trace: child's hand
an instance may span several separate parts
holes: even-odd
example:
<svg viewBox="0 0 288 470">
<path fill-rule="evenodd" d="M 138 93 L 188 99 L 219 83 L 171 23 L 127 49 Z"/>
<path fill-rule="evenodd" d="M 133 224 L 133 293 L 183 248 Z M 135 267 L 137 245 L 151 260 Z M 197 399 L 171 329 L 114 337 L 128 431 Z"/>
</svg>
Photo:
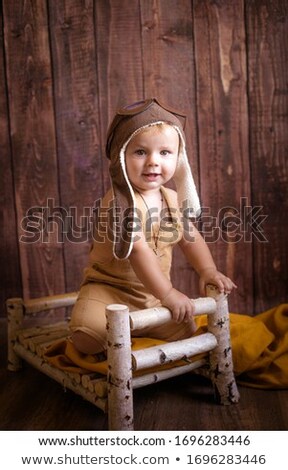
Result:
<svg viewBox="0 0 288 470">
<path fill-rule="evenodd" d="M 191 300 L 185 295 L 179 291 L 173 288 L 169 292 L 161 301 L 162 305 L 166 307 L 171 311 L 174 322 L 181 323 L 182 321 L 191 323 L 194 332 L 196 328 L 193 317 L 194 311 L 194 305 L 192 300 Z"/>
<path fill-rule="evenodd" d="M 199 286 L 200 290 L 200 295 L 206 296 L 206 287 L 208 284 L 212 284 L 218 287 L 219 291 L 222 293 L 231 293 L 232 289 L 237 287 L 230 278 L 227 277 L 216 269 L 212 268 L 208 268 L 200 272 Z"/>
</svg>

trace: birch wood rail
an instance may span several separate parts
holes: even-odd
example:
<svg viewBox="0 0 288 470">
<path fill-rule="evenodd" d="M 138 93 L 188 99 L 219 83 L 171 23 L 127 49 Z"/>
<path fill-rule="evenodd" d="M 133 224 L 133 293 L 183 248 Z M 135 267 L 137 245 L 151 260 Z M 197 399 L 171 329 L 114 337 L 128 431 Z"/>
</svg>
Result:
<svg viewBox="0 0 288 470">
<path fill-rule="evenodd" d="M 130 326 L 131 330 L 143 329 L 147 327 L 152 327 L 164 324 L 172 319 L 171 313 L 169 309 L 164 307 L 158 307 L 156 308 L 151 308 L 130 312 Z M 194 315 L 198 315 L 205 314 L 210 315 L 214 313 L 216 308 L 216 302 L 214 298 L 204 297 L 205 298 L 191 299 L 194 304 L 195 308 Z"/>
<path fill-rule="evenodd" d="M 217 341 L 214 335 L 210 333 L 206 333 L 196 337 L 177 341 L 157 346 L 152 347 L 142 350 L 132 351 L 132 367 L 135 371 L 152 367 L 156 367 L 183 359 L 188 359 L 192 356 L 210 351 L 217 346 Z"/>
<path fill-rule="evenodd" d="M 22 302 L 25 315 L 33 315 L 36 313 L 52 309 L 55 309 L 63 307 L 68 307 L 74 305 L 78 295 L 78 292 L 71 292 L 73 293 L 62 294 L 50 296 L 46 296 L 35 299 L 23 300 Z M 10 299 L 13 301 L 14 299 Z"/>
<path fill-rule="evenodd" d="M 132 386 L 133 390 L 139 388 L 160 382 L 167 379 L 184 374 L 208 365 L 207 357 L 185 364 L 185 365 L 172 367 L 168 369 L 158 370 L 153 372 L 149 372 L 132 378 Z M 108 389 L 107 382 L 96 378 L 95 380 L 87 381 L 85 384 L 90 391 L 94 391 L 99 398 L 107 397 L 108 393 Z"/>
</svg>

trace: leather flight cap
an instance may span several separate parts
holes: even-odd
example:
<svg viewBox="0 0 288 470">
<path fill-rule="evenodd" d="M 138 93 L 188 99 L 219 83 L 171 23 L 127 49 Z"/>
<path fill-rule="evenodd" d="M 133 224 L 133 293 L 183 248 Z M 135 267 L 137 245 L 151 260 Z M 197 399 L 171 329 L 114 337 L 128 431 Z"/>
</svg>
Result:
<svg viewBox="0 0 288 470">
<path fill-rule="evenodd" d="M 173 178 L 175 182 L 178 195 L 178 202 L 181 210 L 188 208 L 190 216 L 198 216 L 200 211 L 200 205 L 198 196 L 189 164 L 186 152 L 185 136 L 181 120 L 185 122 L 185 116 L 160 103 L 155 97 L 125 107 L 118 110 L 108 129 L 106 151 L 107 157 L 111 160 L 109 169 L 114 197 L 113 202 L 113 209 L 111 213 L 110 227 L 113 231 L 114 247 L 114 256 L 119 259 L 124 259 L 129 257 L 133 244 L 133 229 L 135 225 L 135 203 L 134 190 L 127 175 L 125 160 L 125 150 L 130 140 L 138 133 L 148 127 L 161 123 L 165 123 L 174 127 L 178 133 L 180 142 L 178 160 L 176 170 Z"/>
</svg>

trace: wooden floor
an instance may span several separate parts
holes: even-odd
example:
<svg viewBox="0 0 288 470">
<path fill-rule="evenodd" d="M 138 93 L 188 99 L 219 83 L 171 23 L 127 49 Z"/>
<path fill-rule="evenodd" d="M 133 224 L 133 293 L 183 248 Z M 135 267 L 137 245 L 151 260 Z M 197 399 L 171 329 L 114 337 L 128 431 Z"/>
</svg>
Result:
<svg viewBox="0 0 288 470">
<path fill-rule="evenodd" d="M 135 430 L 288 430 L 288 390 L 282 391 L 264 391 L 243 387 L 239 387 L 241 399 L 239 404 L 226 407 L 214 404 L 213 392 L 209 382 L 202 378 L 189 375 L 173 379 L 145 388 L 134 391 Z M 103 412 L 70 391 L 64 391 L 61 386 L 49 378 L 27 365 L 19 372 L 10 372 L 6 370 L 6 344 L 5 323 L 2 319 L 1 324 L 0 389 L 0 430 L 107 430 L 107 417 Z"/>
</svg>

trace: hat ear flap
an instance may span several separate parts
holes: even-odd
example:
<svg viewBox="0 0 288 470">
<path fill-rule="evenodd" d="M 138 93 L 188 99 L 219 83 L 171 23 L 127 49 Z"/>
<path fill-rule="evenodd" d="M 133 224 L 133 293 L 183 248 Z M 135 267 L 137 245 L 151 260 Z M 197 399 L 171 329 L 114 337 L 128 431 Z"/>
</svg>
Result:
<svg viewBox="0 0 288 470">
<path fill-rule="evenodd" d="M 180 141 L 178 160 L 176 170 L 173 178 L 176 186 L 179 208 L 183 213 L 185 209 L 185 213 L 186 217 L 193 217 L 195 218 L 201 215 L 201 208 L 199 198 L 194 180 L 188 160 L 186 151 L 186 147 L 184 139 L 180 131 L 175 127 L 179 135 Z"/>
<path fill-rule="evenodd" d="M 110 173 L 114 198 L 113 201 L 113 210 L 111 213 L 113 220 L 110 220 L 110 226 L 113 232 L 113 253 L 116 259 L 125 259 L 129 257 L 133 246 L 133 231 L 135 208 L 136 208 L 135 201 L 134 192 L 128 177 L 126 169 L 125 156 L 126 143 L 120 151 L 119 158 L 114 160 L 114 163 L 111 163 L 110 168 Z"/>
</svg>

